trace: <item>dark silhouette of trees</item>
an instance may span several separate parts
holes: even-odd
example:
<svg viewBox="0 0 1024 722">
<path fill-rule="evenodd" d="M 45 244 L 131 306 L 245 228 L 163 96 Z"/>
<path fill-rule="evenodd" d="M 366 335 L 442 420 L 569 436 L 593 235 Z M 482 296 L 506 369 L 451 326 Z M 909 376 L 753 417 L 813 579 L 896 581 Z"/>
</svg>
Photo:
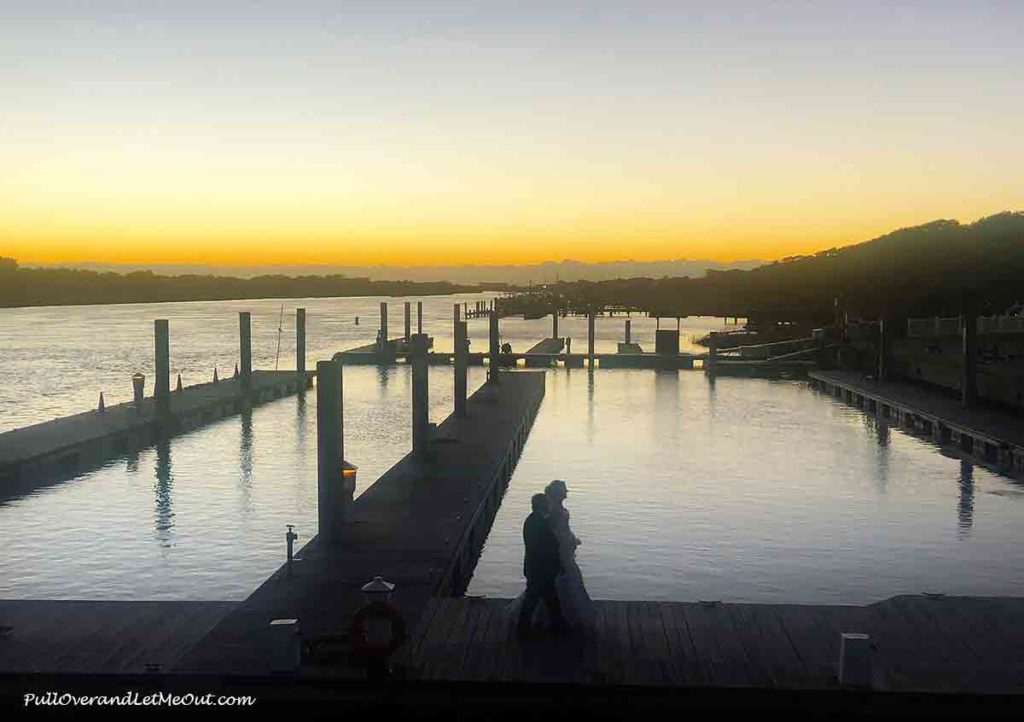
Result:
<svg viewBox="0 0 1024 722">
<path fill-rule="evenodd" d="M 956 315 L 969 309 L 980 314 L 999 314 L 1024 296 L 1024 212 L 1003 212 L 966 225 L 946 219 L 898 230 L 867 242 L 805 256 L 791 257 L 749 270 L 708 271 L 702 278 L 625 279 L 595 283 L 562 283 L 505 301 L 502 311 L 517 314 L 522 306 L 534 313 L 549 311 L 554 307 L 583 310 L 589 307 L 628 306 L 665 316 L 716 315 L 827 323 L 833 317 L 834 298 L 841 297 L 844 310 L 855 317 Z"/>
<path fill-rule="evenodd" d="M 479 291 L 478 287 L 439 282 L 374 281 L 364 278 L 338 275 L 289 277 L 281 275 L 267 275 L 250 278 L 202 275 L 162 276 L 149 271 L 139 271 L 123 274 L 82 270 L 45 268 L 22 268 L 12 259 L 0 258 L 0 307 L 97 304 L 262 298 L 435 295 Z"/>
</svg>

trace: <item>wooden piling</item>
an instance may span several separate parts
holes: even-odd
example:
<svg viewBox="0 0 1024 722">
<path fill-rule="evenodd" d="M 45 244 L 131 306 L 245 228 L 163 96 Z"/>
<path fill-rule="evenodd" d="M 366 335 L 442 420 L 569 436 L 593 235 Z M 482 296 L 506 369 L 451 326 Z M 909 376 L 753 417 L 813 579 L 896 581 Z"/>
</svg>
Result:
<svg viewBox="0 0 1024 722">
<path fill-rule="evenodd" d="M 241 363 L 240 370 L 243 381 L 247 383 L 251 378 L 252 366 L 251 343 L 251 316 L 250 312 L 239 312 L 239 329 L 240 359 Z"/>
<path fill-rule="evenodd" d="M 454 411 L 457 416 L 462 417 L 466 416 L 467 388 L 468 346 L 467 341 L 468 333 L 467 322 L 456 319 L 454 323 L 454 336 L 455 342 L 454 365 Z"/>
<path fill-rule="evenodd" d="M 488 381 L 493 384 L 497 384 L 499 379 L 500 352 L 499 343 L 499 330 L 497 314 L 492 311 L 489 316 L 489 360 Z"/>
<path fill-rule="evenodd" d="M 410 340 L 410 361 L 412 368 L 412 420 L 413 452 L 422 457 L 427 454 L 429 443 L 429 395 L 427 354 L 429 341 L 425 334 L 416 334 Z"/>
<path fill-rule="evenodd" d="M 342 362 L 330 360 L 317 362 L 317 451 L 318 473 L 318 523 L 320 536 L 331 543 L 339 538 L 343 529 L 345 499 L 343 482 L 344 466 L 343 403 Z"/>
<path fill-rule="evenodd" d="M 961 401 L 963 406 L 968 407 L 975 405 L 977 398 L 976 356 L 977 352 L 976 325 L 977 320 L 975 314 L 971 312 L 961 316 L 962 338 L 962 350 L 963 354 L 962 365 Z"/>
<path fill-rule="evenodd" d="M 306 308 L 299 308 L 296 312 L 296 369 L 299 374 L 304 374 L 306 366 Z"/>
<path fill-rule="evenodd" d="M 404 338 L 406 342 L 409 342 L 411 335 L 411 302 L 406 301 L 404 304 Z"/>
<path fill-rule="evenodd" d="M 590 369 L 594 369 L 595 365 L 595 313 L 592 309 L 588 314 L 588 364 Z"/>
<path fill-rule="evenodd" d="M 158 319 L 154 321 L 155 341 L 155 367 L 156 371 L 155 388 L 155 396 L 160 410 L 166 410 L 169 402 L 170 389 L 169 340 L 169 330 L 168 319 Z"/>
</svg>

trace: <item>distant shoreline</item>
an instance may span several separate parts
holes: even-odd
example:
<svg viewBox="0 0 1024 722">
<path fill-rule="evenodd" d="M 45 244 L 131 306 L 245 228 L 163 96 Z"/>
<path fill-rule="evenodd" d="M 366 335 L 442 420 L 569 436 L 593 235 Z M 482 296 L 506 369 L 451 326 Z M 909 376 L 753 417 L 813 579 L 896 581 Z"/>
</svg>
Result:
<svg viewBox="0 0 1024 722">
<path fill-rule="evenodd" d="M 9 262 L 0 266 L 0 308 L 60 307 L 67 306 L 142 304 L 150 303 L 229 301 L 261 299 L 331 298 L 432 296 L 471 293 L 514 291 L 519 287 L 507 284 L 485 284 L 473 285 L 442 282 L 379 281 L 343 276 L 261 276 L 250 278 L 193 275 L 165 276 L 146 271 L 123 274 L 75 269 L 21 268 L 10 258 Z"/>
</svg>

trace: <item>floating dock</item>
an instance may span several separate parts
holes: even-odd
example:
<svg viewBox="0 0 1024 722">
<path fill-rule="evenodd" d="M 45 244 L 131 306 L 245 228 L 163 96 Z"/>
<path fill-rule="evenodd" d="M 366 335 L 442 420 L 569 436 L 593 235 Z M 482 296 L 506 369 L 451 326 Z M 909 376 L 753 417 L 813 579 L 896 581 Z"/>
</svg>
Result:
<svg viewBox="0 0 1024 722">
<path fill-rule="evenodd" d="M 965 408 L 960 401 L 929 390 L 903 383 L 871 380 L 854 371 L 811 371 L 808 375 L 813 387 L 901 426 L 931 436 L 938 444 L 949 444 L 998 468 L 1003 472 L 1024 473 L 1024 420 L 996 410 L 979 407 Z"/>
<path fill-rule="evenodd" d="M 318 639 L 343 637 L 352 614 L 365 602 L 359 587 L 377 574 L 398 585 L 392 602 L 410 624 L 419 617 L 429 600 L 437 595 L 463 593 L 544 395 L 544 372 L 501 372 L 499 384 L 486 384 L 468 399 L 465 417 L 451 416 L 437 428 L 426 462 L 409 453 L 352 503 L 336 544 L 328 544 L 316 536 L 296 556 L 291 577 L 283 566 L 182 659 L 177 671 L 192 673 L 263 674 L 269 673 L 268 622 L 276 618 L 298 619 L 303 640 L 315 647 Z M 335 667 L 325 667 L 323 674 L 341 674 Z M 304 673 L 317 674 L 317 666 L 303 667 Z"/>
<path fill-rule="evenodd" d="M 172 437 L 227 416 L 240 413 L 244 408 L 295 393 L 312 385 L 313 372 L 279 371 L 252 371 L 248 385 L 241 377 L 190 386 L 168 394 L 166 408 L 161 409 L 155 397 L 143 398 L 140 403 L 128 402 L 18 429 L 0 434 L 0 499 L 20 494 L 76 475 L 97 467 L 113 458 L 153 444 L 157 439 Z"/>
</svg>

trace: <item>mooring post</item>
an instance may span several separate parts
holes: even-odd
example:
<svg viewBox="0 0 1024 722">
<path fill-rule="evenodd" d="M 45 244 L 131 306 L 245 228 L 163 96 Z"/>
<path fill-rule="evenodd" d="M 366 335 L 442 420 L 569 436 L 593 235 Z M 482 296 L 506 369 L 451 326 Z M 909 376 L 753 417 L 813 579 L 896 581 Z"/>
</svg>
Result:
<svg viewBox="0 0 1024 722">
<path fill-rule="evenodd" d="M 454 403 L 454 409 L 456 416 L 466 417 L 467 387 L 468 348 L 468 327 L 466 321 L 456 320 L 454 333 L 455 343 L 454 366 L 454 392 L 455 396 Z"/>
<path fill-rule="evenodd" d="M 169 341 L 169 325 L 167 319 L 158 319 L 154 321 L 155 341 L 155 368 L 156 372 L 155 385 L 155 394 L 158 410 L 165 413 L 169 408 L 170 384 Z"/>
<path fill-rule="evenodd" d="M 417 301 L 417 333 L 422 334 L 423 332 L 423 305 L 422 301 Z"/>
<path fill-rule="evenodd" d="M 558 311 L 556 307 L 552 314 L 552 338 L 558 338 Z"/>
<path fill-rule="evenodd" d="M 498 318 L 496 313 L 491 311 L 489 317 L 489 361 L 488 382 L 497 384 L 499 380 L 499 366 L 500 362 L 499 351 L 499 333 Z"/>
<path fill-rule="evenodd" d="M 625 322 L 625 342 L 627 345 L 631 343 L 631 322 L 628 318 Z"/>
<path fill-rule="evenodd" d="M 413 452 L 420 457 L 426 456 L 429 443 L 429 398 L 427 353 L 428 349 L 428 337 L 424 334 L 416 334 L 410 338 L 410 355 L 412 370 L 412 410 Z"/>
<path fill-rule="evenodd" d="M 298 308 L 296 312 L 296 369 L 299 374 L 304 374 L 306 369 L 306 308 Z"/>
<path fill-rule="evenodd" d="M 460 309 L 460 303 L 453 303 L 453 323 L 456 324 L 461 320 Z M 466 314 L 467 319 L 469 314 Z M 453 325 L 453 329 L 455 328 Z"/>
<path fill-rule="evenodd" d="M 388 340 L 388 306 L 387 302 L 380 302 L 380 335 L 382 344 L 386 344 Z"/>
<path fill-rule="evenodd" d="M 241 376 L 243 385 L 249 386 L 251 380 L 252 365 L 251 346 L 251 315 L 249 311 L 239 312 L 239 338 L 240 346 Z"/>
<path fill-rule="evenodd" d="M 596 315 L 594 310 L 590 310 L 588 316 L 588 365 L 592 371 L 595 367 L 595 321 Z"/>
<path fill-rule="evenodd" d="M 962 404 L 966 407 L 973 406 L 977 399 L 976 358 L 977 352 L 977 341 L 976 337 L 977 325 L 977 318 L 973 312 L 961 315 L 963 356 L 962 363 Z"/>
<path fill-rule="evenodd" d="M 317 451 L 318 473 L 318 523 L 320 535 L 328 542 L 336 542 L 340 537 L 344 522 L 347 505 L 351 502 L 355 479 L 355 469 L 344 460 L 342 361 L 329 360 L 317 362 Z"/>
<path fill-rule="evenodd" d="M 710 332 L 708 339 L 708 350 L 707 364 L 705 369 L 707 373 L 715 374 L 717 366 L 718 343 L 717 332 Z"/>
<path fill-rule="evenodd" d="M 409 342 L 411 335 L 411 302 L 406 301 L 404 304 L 404 338 L 407 344 Z"/>
</svg>

